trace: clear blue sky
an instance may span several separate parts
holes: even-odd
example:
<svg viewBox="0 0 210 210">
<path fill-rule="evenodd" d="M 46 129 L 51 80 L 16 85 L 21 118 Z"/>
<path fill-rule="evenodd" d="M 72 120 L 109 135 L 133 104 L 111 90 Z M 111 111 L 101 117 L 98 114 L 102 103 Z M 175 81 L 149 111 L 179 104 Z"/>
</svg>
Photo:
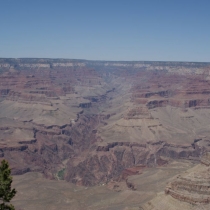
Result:
<svg viewBox="0 0 210 210">
<path fill-rule="evenodd" d="M 0 57 L 36 57 L 59 58 L 72 58 L 98 60 L 139 60 L 184 61 L 205 61 L 210 62 L 210 0 L 0 0 Z"/>
</svg>

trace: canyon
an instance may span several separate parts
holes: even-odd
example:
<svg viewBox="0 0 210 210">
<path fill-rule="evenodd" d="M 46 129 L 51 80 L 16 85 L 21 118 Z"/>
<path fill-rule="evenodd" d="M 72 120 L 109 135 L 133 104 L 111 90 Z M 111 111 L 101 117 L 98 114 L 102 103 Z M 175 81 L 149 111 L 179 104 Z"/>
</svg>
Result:
<svg viewBox="0 0 210 210">
<path fill-rule="evenodd" d="M 49 186 L 59 189 L 60 195 L 68 195 L 69 202 L 59 197 L 63 209 L 68 209 L 71 204 L 73 209 L 142 209 L 146 210 L 171 209 L 208 209 L 210 201 L 209 191 L 210 137 L 210 63 L 182 62 L 143 62 L 98 61 L 59 59 L 1 59 L 0 60 L 0 158 L 8 160 L 14 177 L 14 186 L 20 191 L 13 203 L 21 209 L 58 209 L 54 200 L 57 196 Z M 32 195 L 42 200 L 34 190 L 30 193 L 30 189 L 35 187 L 38 182 L 50 192 L 45 191 L 46 195 L 52 193 L 53 197 L 46 197 L 47 201 L 54 205 L 33 202 Z M 29 192 L 28 198 L 31 202 L 25 203 L 22 196 L 26 194 L 25 190 Z M 29 183 L 22 183 L 27 179 Z M 41 185 L 37 188 L 42 191 Z M 80 200 L 87 201 L 81 204 Z"/>
</svg>

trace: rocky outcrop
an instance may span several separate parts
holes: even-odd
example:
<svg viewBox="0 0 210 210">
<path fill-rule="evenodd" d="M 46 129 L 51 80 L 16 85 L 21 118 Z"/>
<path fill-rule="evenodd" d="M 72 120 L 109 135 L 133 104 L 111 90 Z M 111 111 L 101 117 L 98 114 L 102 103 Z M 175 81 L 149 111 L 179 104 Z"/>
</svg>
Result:
<svg viewBox="0 0 210 210">
<path fill-rule="evenodd" d="M 208 166 L 209 166 L 210 154 L 208 153 L 207 153 L 202 157 L 201 162 L 203 165 L 200 164 L 192 169 L 187 173 L 180 175 L 167 185 L 165 189 L 165 193 L 180 201 L 189 202 L 187 203 L 196 204 L 206 204 L 210 203 L 210 179 L 209 172 L 210 170 Z"/>
<path fill-rule="evenodd" d="M 91 143 L 96 140 L 95 134 L 92 130 L 96 123 L 96 117 L 85 117 L 81 116 L 79 120 L 73 125 L 53 126 L 44 126 L 40 125 L 30 122 L 19 124 L 19 127 L 14 127 L 4 126 L 0 128 L 0 135 L 7 133 L 11 133 L 24 132 L 22 134 L 33 133 L 34 139 L 29 139 L 21 140 L 15 139 L 11 134 L 11 139 L 6 139 L 5 135 L 4 145 L 0 145 L 0 157 L 6 159 L 10 162 L 12 169 L 12 174 L 18 174 L 25 173 L 29 171 L 38 171 L 43 173 L 46 177 L 50 178 L 54 178 L 54 175 L 61 165 L 63 160 L 70 159 L 76 155 L 80 155 L 81 152 L 88 148 Z M 13 146 L 7 146 L 11 144 L 12 142 Z"/>
<path fill-rule="evenodd" d="M 193 157 L 198 158 L 200 154 L 200 150 L 199 147 L 176 145 L 169 144 L 162 141 L 161 142 L 142 144 L 126 142 L 115 142 L 102 146 L 98 146 L 91 151 L 82 161 L 75 160 L 78 163 L 75 165 L 73 160 L 70 160 L 67 166 L 65 179 L 72 182 L 76 184 L 90 186 L 100 183 L 105 183 L 111 180 L 117 180 L 126 179 L 127 176 L 136 174 L 140 172 L 143 167 L 139 166 L 139 164 L 144 166 L 151 167 L 167 164 L 167 162 L 164 157 L 168 158 L 177 159 L 182 158 L 186 159 L 190 159 Z"/>
<path fill-rule="evenodd" d="M 90 108 L 91 104 L 91 102 L 86 102 L 88 103 L 81 103 L 80 102 L 79 107 L 84 108 Z"/>
<path fill-rule="evenodd" d="M 111 149 L 118 146 L 134 147 L 141 147 L 146 148 L 146 144 L 133 143 L 129 142 L 112 142 L 114 143 L 109 143 L 106 145 L 102 146 L 98 145 L 100 146 L 97 146 L 96 151 L 110 151 L 110 149 Z"/>
<path fill-rule="evenodd" d="M 124 169 L 121 174 L 118 181 L 126 180 L 126 182 L 128 182 L 127 179 L 129 176 L 136 175 L 142 173 L 142 172 L 146 166 L 144 165 L 136 165 L 136 166 L 129 168 Z"/>
<path fill-rule="evenodd" d="M 150 109 L 160 107 L 164 107 L 169 105 L 175 107 L 185 108 L 204 107 L 209 107 L 210 105 L 208 96 L 209 88 L 209 81 L 203 77 L 199 75 L 191 75 L 187 74 L 183 75 L 175 74 L 172 75 L 168 73 L 164 72 L 159 72 L 153 75 L 149 72 L 145 72 L 143 76 L 148 79 L 145 82 L 141 80 L 142 75 L 143 74 L 139 73 L 139 80 L 132 89 L 132 96 L 131 101 L 135 103 L 136 105 L 140 103 L 145 105 Z"/>
<path fill-rule="evenodd" d="M 0 146 L 0 151 L 3 153 L 9 151 L 9 152 L 16 151 L 23 151 L 27 149 L 29 147 L 27 145 L 24 145 L 20 146 L 12 146 L 14 147 L 10 146 L 11 147 L 5 146 Z"/>
<path fill-rule="evenodd" d="M 167 100 L 152 100 L 154 101 L 150 101 L 145 105 L 150 109 L 157 108 L 158 107 L 162 107 L 168 105 L 169 101 Z"/>
<path fill-rule="evenodd" d="M 137 107 L 130 109 L 129 110 L 124 117 L 124 119 L 128 120 L 133 119 L 140 119 L 151 118 L 150 113 L 148 109 L 148 107 L 144 106 L 140 107 Z"/>
</svg>

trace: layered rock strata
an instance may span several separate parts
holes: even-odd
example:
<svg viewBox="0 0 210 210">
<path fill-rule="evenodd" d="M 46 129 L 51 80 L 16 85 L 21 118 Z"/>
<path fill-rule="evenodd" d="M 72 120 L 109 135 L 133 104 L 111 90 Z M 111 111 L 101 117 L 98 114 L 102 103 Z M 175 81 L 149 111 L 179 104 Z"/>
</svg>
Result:
<svg viewBox="0 0 210 210">
<path fill-rule="evenodd" d="M 179 176 L 166 187 L 165 192 L 167 194 L 168 194 L 174 198 L 179 200 L 193 204 L 206 204 L 210 203 L 210 169 L 208 163 L 210 159 L 210 154 L 208 153 L 202 157 L 201 162 L 201 163 L 205 165 L 199 165 L 194 168 L 189 173 L 182 175 Z"/>
<path fill-rule="evenodd" d="M 62 171 L 64 179 L 77 184 L 90 186 L 115 180 L 126 180 L 129 175 L 140 173 L 144 169 L 139 166 L 152 167 L 166 164 L 170 159 L 182 158 L 190 160 L 198 160 L 201 154 L 209 150 L 209 130 L 208 126 L 210 102 L 209 63 L 139 62 L 98 62 L 81 60 L 45 59 L 0 59 L 0 156 L 9 160 L 13 169 L 13 174 L 19 174 L 31 171 L 40 171 L 50 178 L 58 178 L 58 172 Z"/>
</svg>

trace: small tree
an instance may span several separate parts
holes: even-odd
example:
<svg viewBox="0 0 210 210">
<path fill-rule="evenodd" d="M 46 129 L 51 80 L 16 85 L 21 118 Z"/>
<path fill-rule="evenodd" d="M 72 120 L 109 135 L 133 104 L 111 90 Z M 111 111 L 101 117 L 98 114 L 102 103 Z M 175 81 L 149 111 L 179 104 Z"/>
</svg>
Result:
<svg viewBox="0 0 210 210">
<path fill-rule="evenodd" d="M 16 192 L 16 190 L 15 189 L 11 189 L 12 179 L 11 173 L 11 169 L 9 168 L 9 164 L 6 160 L 2 160 L 0 167 L 0 210 L 15 210 L 14 206 L 11 204 L 9 204 L 10 200 L 15 196 Z"/>
</svg>

